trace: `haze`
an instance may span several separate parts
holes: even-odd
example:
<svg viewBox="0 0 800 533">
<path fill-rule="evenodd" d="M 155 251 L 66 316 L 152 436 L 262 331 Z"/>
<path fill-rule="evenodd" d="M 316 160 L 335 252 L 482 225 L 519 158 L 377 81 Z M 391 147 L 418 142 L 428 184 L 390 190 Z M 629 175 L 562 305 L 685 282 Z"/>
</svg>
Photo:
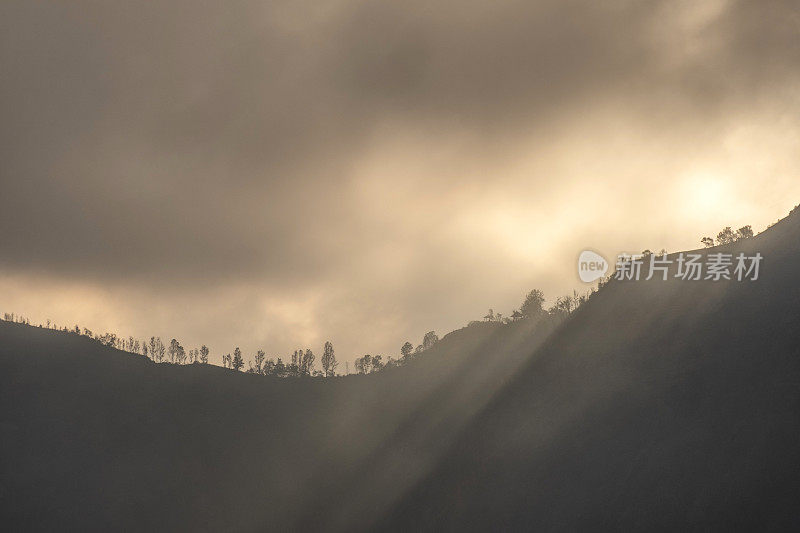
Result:
<svg viewBox="0 0 800 533">
<path fill-rule="evenodd" d="M 258 348 L 281 357 L 302 346 L 318 350 L 331 339 L 342 362 L 367 353 L 396 355 L 405 340 L 418 344 L 427 330 L 445 333 L 485 314 L 489 307 L 508 314 L 534 286 L 550 297 L 583 289 L 573 264 L 582 249 L 593 248 L 610 258 L 622 251 L 693 249 L 724 226 L 752 225 L 757 232 L 787 213 L 800 199 L 800 71 L 800 15 L 794 1 L 424 2 L 201 2 L 115 3 L 82 1 L 41 3 L 6 0 L 0 12 L 0 307 L 32 318 L 143 337 L 177 338 L 188 348 L 208 344 L 214 362 L 238 345 L 248 356 Z"/>
</svg>

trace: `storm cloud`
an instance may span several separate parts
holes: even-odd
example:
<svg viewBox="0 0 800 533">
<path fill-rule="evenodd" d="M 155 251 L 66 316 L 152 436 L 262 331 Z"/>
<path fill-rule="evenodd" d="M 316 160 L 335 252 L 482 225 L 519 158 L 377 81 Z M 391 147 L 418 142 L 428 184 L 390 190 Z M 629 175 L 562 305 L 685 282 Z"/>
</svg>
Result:
<svg viewBox="0 0 800 533">
<path fill-rule="evenodd" d="M 364 353 L 395 353 L 405 339 L 417 340 L 430 328 L 444 333 L 493 307 L 511 312 L 527 289 L 540 286 L 551 297 L 579 286 L 572 261 L 585 246 L 612 253 L 645 248 L 691 248 L 721 226 L 751 223 L 759 230 L 800 201 L 797 154 L 800 147 L 800 14 L 792 1 L 449 1 L 367 2 L 345 1 L 112 2 L 5 2 L 0 7 L 0 293 L 4 310 L 136 335 L 179 336 L 187 347 L 207 343 L 219 354 L 237 344 L 250 351 L 264 346 L 271 355 L 332 339 L 345 360 Z"/>
</svg>

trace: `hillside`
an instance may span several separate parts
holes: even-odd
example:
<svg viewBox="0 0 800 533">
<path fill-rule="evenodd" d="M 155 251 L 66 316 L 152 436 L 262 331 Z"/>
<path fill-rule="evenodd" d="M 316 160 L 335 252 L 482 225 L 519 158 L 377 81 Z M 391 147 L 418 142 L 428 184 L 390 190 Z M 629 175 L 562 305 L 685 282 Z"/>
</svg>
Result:
<svg viewBox="0 0 800 533">
<path fill-rule="evenodd" d="M 764 257 L 760 280 L 749 282 L 725 281 L 612 282 L 576 314 L 570 322 L 530 357 L 519 373 L 471 423 L 435 470 L 386 515 L 376 528 L 395 531 L 578 530 L 796 530 L 800 525 L 800 446 L 800 282 L 800 211 L 755 238 L 703 252 L 760 252 Z"/>
<path fill-rule="evenodd" d="M 391 458 L 391 470 L 403 470 L 408 487 L 422 478 L 462 427 L 489 400 L 489 392 L 501 388 L 533 346 L 548 336 L 549 323 L 479 324 L 448 334 L 423 356 L 408 365 L 373 375 L 326 379 L 284 379 L 239 373 L 213 366 L 156 364 L 145 358 L 112 349 L 90 339 L 61 332 L 0 321 L 0 509 L 4 524 L 23 530 L 107 530 L 122 527 L 128 530 L 286 530 L 309 520 L 324 520 L 332 486 L 339 497 L 362 490 L 358 474 Z M 385 505 L 395 502 L 396 492 L 385 490 Z"/>
<path fill-rule="evenodd" d="M 794 508 L 800 499 L 800 297 L 800 211 L 762 234 L 724 249 L 764 255 L 760 279 L 753 282 L 720 281 L 611 282 L 560 327 L 548 321 L 474 325 L 449 334 L 421 358 L 404 367 L 373 375 L 326 379 L 283 379 L 243 374 L 212 366 L 159 364 L 65 333 L 0 321 L 0 515 L 7 530 L 153 531 L 420 530 L 533 530 L 790 528 L 799 525 Z"/>
</svg>

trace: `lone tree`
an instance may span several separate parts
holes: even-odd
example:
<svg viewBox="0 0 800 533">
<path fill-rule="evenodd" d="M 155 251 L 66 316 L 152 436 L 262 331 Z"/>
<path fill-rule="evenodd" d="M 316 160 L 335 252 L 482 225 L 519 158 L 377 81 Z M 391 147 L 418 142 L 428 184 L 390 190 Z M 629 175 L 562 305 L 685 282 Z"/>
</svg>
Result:
<svg viewBox="0 0 800 533">
<path fill-rule="evenodd" d="M 208 364 L 209 352 L 209 350 L 207 346 L 203 345 L 200 349 L 200 362 L 203 364 Z"/>
<path fill-rule="evenodd" d="M 423 349 L 427 350 L 437 343 L 439 339 L 435 332 L 436 331 L 429 331 L 424 335 L 423 342 Z"/>
<path fill-rule="evenodd" d="M 306 349 L 304 353 L 303 352 L 301 356 L 300 375 L 304 376 L 308 376 L 312 374 L 315 356 L 310 349 Z"/>
<path fill-rule="evenodd" d="M 705 247 L 709 248 L 714 246 L 714 240 L 710 237 L 702 237 L 701 242 Z"/>
<path fill-rule="evenodd" d="M 234 351 L 233 357 L 231 361 L 231 368 L 239 372 L 244 365 L 244 361 L 242 357 L 241 350 L 237 346 Z"/>
<path fill-rule="evenodd" d="M 543 305 L 545 300 L 543 292 L 538 289 L 533 289 L 527 294 L 523 303 L 520 309 L 520 311 L 523 317 L 528 318 L 538 317 L 544 313 Z"/>
<path fill-rule="evenodd" d="M 173 338 L 170 342 L 170 345 L 168 351 L 169 358 L 171 363 L 175 363 L 178 360 L 180 344 L 177 340 Z"/>
<path fill-rule="evenodd" d="M 331 342 L 327 341 L 324 346 L 324 350 L 321 362 L 325 376 L 330 377 L 335 375 L 335 370 L 338 365 L 338 363 L 335 357 L 334 349 Z"/>
<path fill-rule="evenodd" d="M 265 360 L 265 352 L 262 350 L 258 350 L 253 364 L 251 369 L 253 373 L 262 374 L 263 368 L 263 364 Z"/>
</svg>

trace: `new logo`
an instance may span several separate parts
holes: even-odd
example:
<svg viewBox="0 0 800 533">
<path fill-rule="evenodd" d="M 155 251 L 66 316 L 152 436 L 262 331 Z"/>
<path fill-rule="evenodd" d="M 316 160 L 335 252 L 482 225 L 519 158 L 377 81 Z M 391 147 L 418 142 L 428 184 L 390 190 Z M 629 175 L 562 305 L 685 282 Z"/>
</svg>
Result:
<svg viewBox="0 0 800 533">
<path fill-rule="evenodd" d="M 609 266 L 604 257 L 590 250 L 584 250 L 580 255 L 578 259 L 578 273 L 581 280 L 586 283 L 594 282 L 604 276 L 608 270 Z"/>
</svg>

